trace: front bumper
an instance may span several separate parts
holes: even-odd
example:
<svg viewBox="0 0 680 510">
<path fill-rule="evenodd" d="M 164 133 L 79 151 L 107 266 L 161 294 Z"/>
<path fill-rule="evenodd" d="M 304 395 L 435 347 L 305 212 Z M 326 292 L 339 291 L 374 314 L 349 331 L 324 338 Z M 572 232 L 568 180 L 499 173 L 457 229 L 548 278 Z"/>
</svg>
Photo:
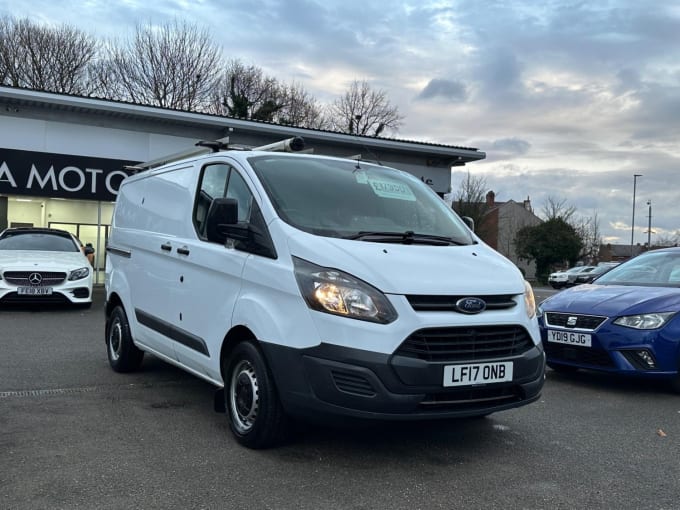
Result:
<svg viewBox="0 0 680 510">
<path fill-rule="evenodd" d="M 520 355 L 487 361 L 513 361 L 513 381 L 451 388 L 442 386 L 444 366 L 457 363 L 434 362 L 326 344 L 306 349 L 295 349 L 273 344 L 263 344 L 265 354 L 274 374 L 282 403 L 289 413 L 316 418 L 325 417 L 349 417 L 366 419 L 409 420 L 478 416 L 525 405 L 538 399 L 544 382 L 544 354 L 541 346 L 534 346 Z"/>
<path fill-rule="evenodd" d="M 18 286 L 9 284 L 4 281 L 0 281 L 0 305 L 20 304 L 86 304 L 92 302 L 92 283 L 91 278 L 84 278 L 84 279 L 72 281 L 66 281 L 57 285 L 51 286 L 51 293 L 48 295 L 43 294 L 25 295 L 18 293 Z"/>
<path fill-rule="evenodd" d="M 548 341 L 547 329 L 561 329 L 551 326 L 547 328 L 542 319 L 539 321 L 542 339 L 548 363 L 626 375 L 654 378 L 672 378 L 678 376 L 680 359 L 680 321 L 675 321 L 662 329 L 645 331 L 617 326 L 608 320 L 595 331 L 581 331 L 591 335 L 591 347 L 567 345 Z M 641 351 L 647 353 L 655 363 L 653 367 L 648 366 L 644 357 L 640 356 Z"/>
</svg>

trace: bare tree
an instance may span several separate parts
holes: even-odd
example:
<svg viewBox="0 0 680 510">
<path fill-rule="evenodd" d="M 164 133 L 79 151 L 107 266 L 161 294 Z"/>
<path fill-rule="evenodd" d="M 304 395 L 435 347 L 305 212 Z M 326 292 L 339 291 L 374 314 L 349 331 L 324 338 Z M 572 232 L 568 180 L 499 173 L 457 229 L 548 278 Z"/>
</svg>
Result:
<svg viewBox="0 0 680 510">
<path fill-rule="evenodd" d="M 571 223 L 582 243 L 582 247 L 579 258 L 587 263 L 592 264 L 599 262 L 599 252 L 602 241 L 598 216 L 596 212 L 593 217 L 587 218 L 579 218 L 571 222 Z"/>
<path fill-rule="evenodd" d="M 485 221 L 489 208 L 486 201 L 487 187 L 486 179 L 480 176 L 472 176 L 468 170 L 466 177 L 461 182 L 454 196 L 453 205 L 454 210 L 461 216 L 466 216 L 471 218 L 474 222 L 476 233 L 484 239 L 489 229 Z"/>
<path fill-rule="evenodd" d="M 548 196 L 542 209 L 543 219 L 547 221 L 560 218 L 566 222 L 569 223 L 576 210 L 575 206 L 568 206 L 566 203 L 566 199 L 559 199 L 552 196 Z"/>
<path fill-rule="evenodd" d="M 309 94 L 299 83 L 293 83 L 285 88 L 285 105 L 280 112 L 279 123 L 315 129 L 325 129 L 330 127 L 322 108 L 314 97 Z"/>
<path fill-rule="evenodd" d="M 62 93 L 83 94 L 91 92 L 88 77 L 89 66 L 97 54 L 98 42 L 94 38 L 75 28 L 65 25 L 54 28 L 38 25 L 28 19 L 17 19 L 4 16 L 0 21 L 0 76 L 3 84 L 8 85 Z"/>
<path fill-rule="evenodd" d="M 665 247 L 680 246 L 680 230 L 678 230 L 673 233 L 662 235 L 657 236 L 656 241 L 651 245 L 658 247 Z"/>
<path fill-rule="evenodd" d="M 220 71 L 220 52 L 207 32 L 185 22 L 174 21 L 158 27 L 137 25 L 133 38 L 126 44 L 120 46 L 113 44 L 109 45 L 110 59 L 101 61 L 96 68 L 98 84 L 109 98 L 129 100 L 136 103 L 156 105 L 161 107 L 188 110 L 200 110 L 205 108 Z"/>
<path fill-rule="evenodd" d="M 354 80 L 349 89 L 329 107 L 329 116 L 332 128 L 338 131 L 354 134 L 378 136 L 385 130 L 396 132 L 400 126 L 404 117 L 399 112 L 396 106 L 391 105 L 384 90 L 373 90 L 366 80 L 360 81 Z"/>
<path fill-rule="evenodd" d="M 324 128 L 326 124 L 322 109 L 314 98 L 299 84 L 286 85 L 273 77 L 265 75 L 261 68 L 253 65 L 246 66 L 239 59 L 229 61 L 213 93 L 209 110 L 213 113 L 240 118 L 282 123 L 301 127 Z"/>
<path fill-rule="evenodd" d="M 273 121 L 276 115 L 285 105 L 285 91 L 275 78 L 266 76 L 260 68 L 253 65 L 247 66 L 237 59 L 233 59 L 228 62 L 221 77 L 213 90 L 210 108 L 210 112 L 238 118 Z"/>
</svg>

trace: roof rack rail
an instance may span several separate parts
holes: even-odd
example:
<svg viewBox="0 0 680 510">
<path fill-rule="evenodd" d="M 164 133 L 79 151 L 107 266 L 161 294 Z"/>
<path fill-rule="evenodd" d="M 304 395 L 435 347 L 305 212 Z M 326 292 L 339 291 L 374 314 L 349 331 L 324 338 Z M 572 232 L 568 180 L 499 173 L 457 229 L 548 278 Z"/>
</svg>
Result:
<svg viewBox="0 0 680 510">
<path fill-rule="evenodd" d="M 282 152 L 298 152 L 303 150 L 305 146 L 304 138 L 298 136 L 286 139 L 270 144 L 252 148 L 251 150 L 265 151 Z"/>
<path fill-rule="evenodd" d="M 152 169 L 172 162 L 213 152 L 217 152 L 234 148 L 229 146 L 229 137 L 225 137 L 214 141 L 199 141 L 194 145 L 197 147 L 152 160 L 134 165 L 127 165 L 123 167 L 126 170 L 135 173 Z M 300 137 L 293 137 L 281 141 L 253 148 L 249 150 L 291 152 L 302 151 L 304 148 L 304 139 Z"/>
</svg>

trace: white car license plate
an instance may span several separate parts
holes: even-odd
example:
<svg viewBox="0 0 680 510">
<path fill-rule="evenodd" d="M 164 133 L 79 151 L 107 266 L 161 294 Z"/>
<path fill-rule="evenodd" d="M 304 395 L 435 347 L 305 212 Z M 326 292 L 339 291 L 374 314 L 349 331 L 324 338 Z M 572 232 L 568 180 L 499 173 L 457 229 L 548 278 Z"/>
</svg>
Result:
<svg viewBox="0 0 680 510">
<path fill-rule="evenodd" d="M 17 292 L 20 295 L 51 295 L 53 289 L 50 287 L 18 287 Z"/>
<path fill-rule="evenodd" d="M 547 330 L 547 337 L 550 342 L 581 346 L 588 347 L 592 347 L 592 340 L 590 334 L 581 333 L 569 331 L 565 331 Z"/>
<path fill-rule="evenodd" d="M 448 365 L 444 367 L 443 386 L 447 387 L 469 385 L 495 383 L 499 382 L 512 381 L 513 377 L 513 362 L 495 362 L 493 363 L 461 364 L 457 365 Z"/>
</svg>

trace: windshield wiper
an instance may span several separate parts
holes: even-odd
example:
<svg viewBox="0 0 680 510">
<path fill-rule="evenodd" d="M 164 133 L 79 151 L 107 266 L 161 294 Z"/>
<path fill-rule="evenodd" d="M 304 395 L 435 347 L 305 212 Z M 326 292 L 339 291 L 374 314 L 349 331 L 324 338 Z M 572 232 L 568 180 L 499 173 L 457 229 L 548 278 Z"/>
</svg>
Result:
<svg viewBox="0 0 680 510">
<path fill-rule="evenodd" d="M 452 245 L 467 245 L 467 243 L 456 240 L 450 237 L 427 234 L 419 234 L 412 231 L 399 232 L 379 231 L 361 231 L 357 233 L 343 238 L 348 239 L 375 242 L 413 244 Z"/>
</svg>

